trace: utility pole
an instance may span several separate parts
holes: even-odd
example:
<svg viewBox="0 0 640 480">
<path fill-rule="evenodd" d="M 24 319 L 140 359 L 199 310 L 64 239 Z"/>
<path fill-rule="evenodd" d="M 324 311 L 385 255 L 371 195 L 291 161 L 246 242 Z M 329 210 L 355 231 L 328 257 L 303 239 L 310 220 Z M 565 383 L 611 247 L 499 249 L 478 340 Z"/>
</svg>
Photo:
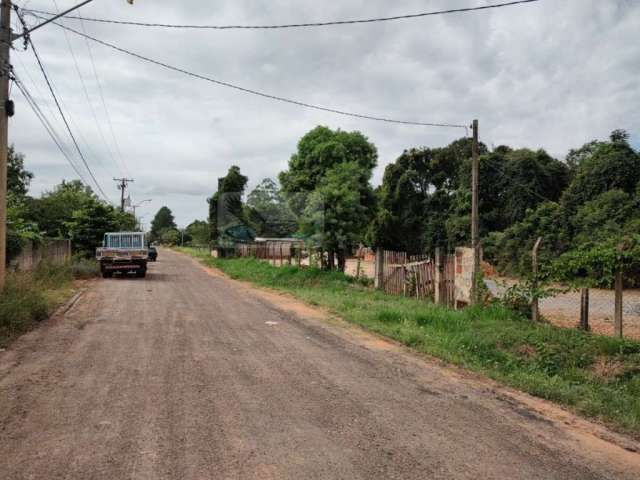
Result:
<svg viewBox="0 0 640 480">
<path fill-rule="evenodd" d="M 478 196 L 479 182 L 479 143 L 478 120 L 473 120 L 472 127 L 473 136 L 472 145 L 472 208 L 471 233 L 473 256 L 472 281 L 471 300 L 473 304 L 479 303 L 479 288 L 481 262 L 480 257 L 479 230 L 479 211 L 478 204 L 479 200 Z"/>
<path fill-rule="evenodd" d="M 121 178 L 114 178 L 113 180 L 119 183 L 118 187 L 121 191 L 121 211 L 124 212 L 125 210 L 125 192 L 127 187 L 129 183 L 133 183 L 135 179 Z"/>
<path fill-rule="evenodd" d="M 0 289 L 4 288 L 6 272 L 6 245 L 7 223 L 7 174 L 8 152 L 8 122 L 10 110 L 12 109 L 9 97 L 10 51 L 12 38 L 11 25 L 11 0 L 2 0 L 0 6 L 0 94 L 2 98 L 0 116 Z"/>
</svg>

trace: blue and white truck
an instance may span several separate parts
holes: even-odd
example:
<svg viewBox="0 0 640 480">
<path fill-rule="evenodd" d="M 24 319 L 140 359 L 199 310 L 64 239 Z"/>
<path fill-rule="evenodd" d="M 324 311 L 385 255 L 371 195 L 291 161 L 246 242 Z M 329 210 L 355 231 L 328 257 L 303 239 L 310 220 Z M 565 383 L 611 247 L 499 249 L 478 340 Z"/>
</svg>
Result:
<svg viewBox="0 0 640 480">
<path fill-rule="evenodd" d="M 145 278 L 147 270 L 147 265 L 149 258 L 149 252 L 146 246 L 145 234 L 141 232 L 113 232 L 105 234 L 102 247 L 97 249 L 96 253 L 96 257 L 100 264 L 103 278 L 111 278 L 115 272 L 123 274 L 134 273 L 138 277 Z"/>
</svg>

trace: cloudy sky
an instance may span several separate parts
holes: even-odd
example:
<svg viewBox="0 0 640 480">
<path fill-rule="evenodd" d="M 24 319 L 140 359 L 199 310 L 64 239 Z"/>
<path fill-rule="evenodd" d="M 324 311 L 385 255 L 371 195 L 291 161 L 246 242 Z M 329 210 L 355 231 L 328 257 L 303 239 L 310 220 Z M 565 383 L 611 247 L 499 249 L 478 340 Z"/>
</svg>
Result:
<svg viewBox="0 0 640 480">
<path fill-rule="evenodd" d="M 541 0 L 536 3 L 481 12 L 372 24 L 284 30 L 168 30 L 66 20 L 69 26 L 154 59 L 227 82 L 300 101 L 360 113 L 414 121 L 465 124 L 479 117 L 481 138 L 486 144 L 544 148 L 561 159 L 569 149 L 621 127 L 631 132 L 633 144 L 640 147 L 640 0 Z M 125 175 L 136 179 L 130 190 L 133 201 L 154 200 L 138 210 L 146 224 L 163 204 L 172 208 L 181 227 L 207 214 L 206 200 L 230 165 L 239 165 L 253 185 L 284 170 L 300 136 L 319 124 L 347 130 L 362 130 L 378 148 L 380 157 L 373 181 L 379 184 L 384 167 L 408 147 L 444 145 L 464 134 L 463 130 L 394 125 L 338 116 L 256 97 L 162 69 L 96 44 L 89 44 L 115 135 L 114 143 L 85 40 L 50 24 L 32 35 L 96 179 L 114 202 L 120 195 L 112 178 Z M 491 4 L 502 0 L 348 0 L 319 2 L 315 0 L 136 0 L 133 7 L 124 0 L 97 0 L 80 10 L 83 16 L 159 23 L 208 24 L 275 24 L 376 17 Z M 65 179 L 78 178 L 14 87 L 17 112 L 10 125 L 10 140 L 27 158 L 27 168 L 36 174 L 31 193 L 37 195 Z M 14 69 L 63 137 L 64 131 L 31 51 L 12 51 Z M 79 0 L 15 0 L 19 6 L 50 11 L 68 8 Z"/>
</svg>

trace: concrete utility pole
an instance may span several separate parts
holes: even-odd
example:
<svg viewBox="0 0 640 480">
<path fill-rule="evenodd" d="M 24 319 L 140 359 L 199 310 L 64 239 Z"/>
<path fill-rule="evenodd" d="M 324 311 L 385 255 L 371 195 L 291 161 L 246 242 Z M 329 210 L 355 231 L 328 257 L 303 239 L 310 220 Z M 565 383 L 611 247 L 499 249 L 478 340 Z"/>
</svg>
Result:
<svg viewBox="0 0 640 480">
<path fill-rule="evenodd" d="M 11 26 L 11 0 L 2 0 L 0 7 L 0 88 L 2 99 L 0 117 L 0 290 L 5 286 L 6 264 L 7 203 L 7 174 L 8 152 L 8 120 L 11 107 L 9 96 L 10 54 L 12 37 Z"/>
<path fill-rule="evenodd" d="M 480 255 L 479 232 L 479 211 L 478 204 L 479 200 L 478 196 L 479 182 L 479 143 L 478 120 L 473 120 L 472 127 L 473 134 L 472 147 L 472 209 L 471 232 L 473 255 L 472 282 L 472 291 L 471 300 L 474 304 L 480 301 L 478 293 L 478 283 L 481 265 Z"/>
<path fill-rule="evenodd" d="M 113 180 L 119 183 L 118 187 L 121 191 L 121 211 L 124 212 L 125 210 L 125 192 L 127 187 L 129 183 L 133 183 L 135 179 L 121 178 L 114 178 Z"/>
</svg>

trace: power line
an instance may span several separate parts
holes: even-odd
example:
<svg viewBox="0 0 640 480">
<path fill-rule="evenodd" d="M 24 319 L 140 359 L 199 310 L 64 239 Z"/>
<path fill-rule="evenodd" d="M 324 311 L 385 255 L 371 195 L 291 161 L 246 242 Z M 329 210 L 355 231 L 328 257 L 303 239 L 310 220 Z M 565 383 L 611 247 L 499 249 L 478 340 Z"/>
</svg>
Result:
<svg viewBox="0 0 640 480">
<path fill-rule="evenodd" d="M 84 77 L 81 71 L 73 48 L 69 39 L 68 33 L 65 30 L 65 40 L 73 61 L 77 75 L 78 75 L 86 101 L 91 112 L 99 134 L 107 150 L 108 155 L 117 166 L 117 163 L 109 146 L 104 135 L 94 108 L 90 98 Z M 54 0 L 54 5 L 57 11 L 58 9 L 57 2 Z M 107 172 L 112 176 L 113 173 Z M 101 161 L 99 163 L 102 168 Z M 84 144 L 87 144 L 86 139 Z"/>
<path fill-rule="evenodd" d="M 104 109 L 107 121 L 113 141 L 116 153 L 121 163 L 123 172 L 126 176 L 130 176 L 126 163 L 116 136 L 109 110 L 106 103 L 102 86 L 98 73 L 90 44 L 87 38 L 84 38 L 88 52 L 94 75 L 103 107 Z M 84 22 L 81 19 L 80 24 L 84 33 L 86 33 Z"/>
<path fill-rule="evenodd" d="M 14 82 L 31 108 L 34 113 L 45 129 L 62 154 L 83 183 L 86 184 L 86 180 L 65 149 L 64 149 L 62 141 L 52 125 L 27 88 L 21 81 L 18 76 L 14 72 L 13 77 Z"/>
<path fill-rule="evenodd" d="M 93 22 L 144 27 L 159 27 L 164 28 L 187 29 L 229 30 L 234 29 L 258 29 L 265 30 L 298 28 L 335 26 L 357 24 L 364 24 L 412 19 L 439 15 L 461 13 L 473 12 L 512 6 L 536 2 L 540 0 L 520 0 L 496 4 L 473 7 L 461 8 L 402 15 L 376 18 L 332 21 L 303 23 L 271 25 L 200 25 L 178 24 L 149 23 L 96 18 L 92 18 L 73 16 L 68 16 L 64 18 L 79 20 L 82 19 Z M 54 16 L 54 13 L 33 9 L 22 9 L 26 12 Z"/>
<path fill-rule="evenodd" d="M 117 46 L 56 22 L 53 22 L 55 25 L 107 47 L 152 64 L 205 81 L 253 95 L 281 102 L 340 115 L 388 123 L 418 126 L 456 128 L 462 128 L 468 130 L 468 125 L 445 123 L 434 123 L 400 120 L 350 112 L 316 105 L 286 98 L 243 87 L 199 74 L 188 71 L 182 68 L 176 67 Z"/>
<path fill-rule="evenodd" d="M 97 188 L 102 195 L 104 200 L 111 203 L 104 191 L 95 177 L 85 158 L 72 131 L 65 115 L 62 109 L 42 62 L 32 40 L 29 37 L 29 43 L 31 46 L 41 71 L 44 77 L 50 92 L 53 98 L 59 113 L 62 118 L 66 128 L 79 155 L 84 165 Z"/>
</svg>

